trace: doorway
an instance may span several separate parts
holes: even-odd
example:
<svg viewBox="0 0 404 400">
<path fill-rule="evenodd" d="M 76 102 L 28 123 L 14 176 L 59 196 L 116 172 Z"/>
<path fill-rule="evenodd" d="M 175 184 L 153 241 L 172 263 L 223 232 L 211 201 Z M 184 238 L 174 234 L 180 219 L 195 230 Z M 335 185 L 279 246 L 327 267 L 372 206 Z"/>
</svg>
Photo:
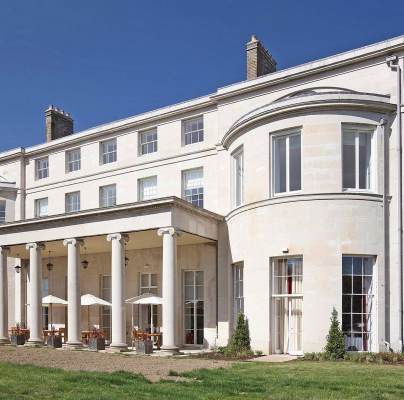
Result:
<svg viewBox="0 0 404 400">
<path fill-rule="evenodd" d="M 184 275 L 184 340 L 186 345 L 203 345 L 204 339 L 204 276 L 203 271 L 185 271 Z"/>
</svg>

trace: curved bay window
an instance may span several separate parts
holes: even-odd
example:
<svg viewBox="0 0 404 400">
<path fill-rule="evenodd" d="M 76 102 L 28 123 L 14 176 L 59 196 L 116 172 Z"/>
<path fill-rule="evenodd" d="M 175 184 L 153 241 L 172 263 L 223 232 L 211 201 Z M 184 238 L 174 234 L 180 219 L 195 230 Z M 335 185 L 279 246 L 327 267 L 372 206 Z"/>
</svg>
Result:
<svg viewBox="0 0 404 400">
<path fill-rule="evenodd" d="M 342 256 L 342 330 L 344 334 L 345 342 L 345 346 L 348 351 L 371 351 L 372 345 L 372 330 L 373 320 L 372 316 L 373 310 L 373 273 L 374 257 L 360 257 Z"/>
<path fill-rule="evenodd" d="M 302 354 L 302 316 L 303 294 L 303 262 L 302 258 L 282 258 L 273 260 L 272 279 L 273 284 L 272 291 L 274 316 L 274 331 L 275 335 L 274 346 L 275 353 Z"/>
</svg>

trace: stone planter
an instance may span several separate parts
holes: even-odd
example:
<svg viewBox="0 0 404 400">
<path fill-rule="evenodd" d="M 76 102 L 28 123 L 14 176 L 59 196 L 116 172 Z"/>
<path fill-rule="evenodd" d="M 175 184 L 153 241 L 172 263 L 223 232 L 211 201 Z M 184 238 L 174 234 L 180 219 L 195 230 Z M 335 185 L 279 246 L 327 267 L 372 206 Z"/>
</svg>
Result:
<svg viewBox="0 0 404 400">
<path fill-rule="evenodd" d="M 62 338 L 61 336 L 51 335 L 47 337 L 47 346 L 54 348 L 61 348 L 62 346 Z"/>
<path fill-rule="evenodd" d="M 19 334 L 11 334 L 10 339 L 11 344 L 14 345 L 25 345 L 26 335 L 22 333 L 17 333 Z"/>
<path fill-rule="evenodd" d="M 152 354 L 153 352 L 153 344 L 152 340 L 146 339 L 148 340 L 138 340 L 135 342 L 136 352 L 139 354 Z"/>
<path fill-rule="evenodd" d="M 90 337 L 88 343 L 88 349 L 93 351 L 104 350 L 105 350 L 105 338 L 99 337 Z"/>
</svg>

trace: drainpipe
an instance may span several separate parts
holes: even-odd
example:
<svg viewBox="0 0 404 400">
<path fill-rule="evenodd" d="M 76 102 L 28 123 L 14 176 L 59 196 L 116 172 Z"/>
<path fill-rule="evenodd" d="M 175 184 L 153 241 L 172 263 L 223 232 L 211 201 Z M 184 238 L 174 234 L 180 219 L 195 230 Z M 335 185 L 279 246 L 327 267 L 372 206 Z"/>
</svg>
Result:
<svg viewBox="0 0 404 400">
<path fill-rule="evenodd" d="M 394 55 L 386 58 L 386 63 L 391 70 L 396 72 L 396 78 L 397 108 L 396 114 L 397 118 L 397 128 L 398 150 L 399 155 L 397 164 L 398 174 L 398 220 L 398 228 L 399 244 L 398 249 L 399 271 L 399 315 L 399 338 L 400 336 L 399 348 L 400 352 L 403 352 L 403 344 L 404 340 L 403 331 L 403 275 L 403 227 L 402 204 L 402 198 L 403 194 L 402 185 L 402 116 L 401 111 L 402 95 L 402 91 L 401 87 L 402 83 L 401 69 L 398 56 Z"/>
</svg>

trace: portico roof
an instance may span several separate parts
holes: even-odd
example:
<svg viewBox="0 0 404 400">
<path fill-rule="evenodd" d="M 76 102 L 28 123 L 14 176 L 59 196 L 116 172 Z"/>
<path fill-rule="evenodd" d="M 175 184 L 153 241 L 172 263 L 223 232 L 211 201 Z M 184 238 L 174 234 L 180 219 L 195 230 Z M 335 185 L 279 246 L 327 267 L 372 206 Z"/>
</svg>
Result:
<svg viewBox="0 0 404 400">
<path fill-rule="evenodd" d="M 24 245 L 31 242 L 59 241 L 70 237 L 81 238 L 104 235 L 116 232 L 125 233 L 153 230 L 168 226 L 173 226 L 184 233 L 198 236 L 210 240 L 217 240 L 219 225 L 224 219 L 224 217 L 209 211 L 197 207 L 177 197 L 167 197 L 158 199 L 114 206 L 115 207 L 86 210 L 74 213 L 56 215 L 6 223 L 0 226 L 0 246 L 9 246 Z"/>
</svg>

